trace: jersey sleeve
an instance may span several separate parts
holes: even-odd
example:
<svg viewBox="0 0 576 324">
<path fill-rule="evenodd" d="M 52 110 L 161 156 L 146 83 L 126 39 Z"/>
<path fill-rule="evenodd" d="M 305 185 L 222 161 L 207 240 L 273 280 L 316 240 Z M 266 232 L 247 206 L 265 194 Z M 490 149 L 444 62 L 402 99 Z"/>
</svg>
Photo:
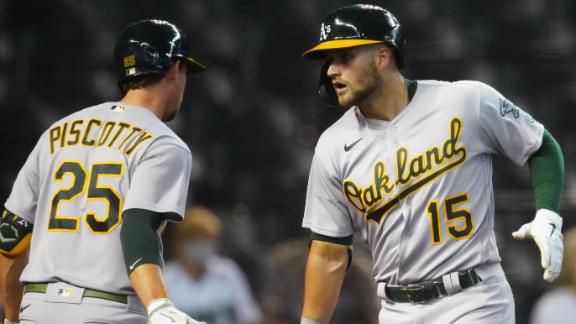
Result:
<svg viewBox="0 0 576 324">
<path fill-rule="evenodd" d="M 11 193 L 8 199 L 5 203 L 5 208 L 16 215 L 29 222 L 34 223 L 40 187 L 39 170 L 40 146 L 42 142 L 42 137 L 36 145 L 28 157 L 25 163 L 19 172 L 13 185 Z"/>
<path fill-rule="evenodd" d="M 192 164 L 192 157 L 190 152 L 186 149 L 174 143 L 158 142 L 152 144 L 146 151 L 136 166 L 130 181 L 130 187 L 128 191 L 123 209 L 139 208 L 161 213 L 173 213 L 179 216 L 175 219 L 169 219 L 172 221 L 182 221 L 185 210 L 189 182 Z"/>
<path fill-rule="evenodd" d="M 307 228 L 316 233 L 333 237 L 343 237 L 352 235 L 354 232 L 352 221 L 345 202 L 338 175 L 331 160 L 323 155 L 317 147 L 312 163 L 308 184 L 303 222 L 303 227 Z"/>
<path fill-rule="evenodd" d="M 529 114 L 521 109 L 490 86 L 482 83 L 476 83 L 480 85 L 480 100 L 478 114 L 479 126 L 481 130 L 480 142 L 486 147 L 483 148 L 489 152 L 506 156 L 518 166 L 524 165 L 528 159 L 541 146 L 544 129 L 543 125 L 538 122 Z"/>
</svg>

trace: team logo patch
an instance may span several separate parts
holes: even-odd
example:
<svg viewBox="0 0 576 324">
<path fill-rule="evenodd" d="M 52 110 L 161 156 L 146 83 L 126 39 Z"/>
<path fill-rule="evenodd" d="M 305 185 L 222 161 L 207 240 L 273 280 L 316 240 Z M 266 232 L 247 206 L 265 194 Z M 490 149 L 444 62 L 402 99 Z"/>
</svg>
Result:
<svg viewBox="0 0 576 324">
<path fill-rule="evenodd" d="M 323 41 L 327 39 L 328 35 L 331 31 L 331 25 L 322 23 L 321 26 L 320 37 L 320 41 Z"/>
<path fill-rule="evenodd" d="M 518 118 L 520 114 L 520 109 L 508 100 L 500 98 L 499 100 L 500 108 L 500 113 L 503 117 L 510 113 L 512 114 L 514 118 Z"/>
<path fill-rule="evenodd" d="M 57 296 L 66 297 L 70 297 L 72 294 L 72 288 L 58 288 L 57 291 Z"/>
</svg>

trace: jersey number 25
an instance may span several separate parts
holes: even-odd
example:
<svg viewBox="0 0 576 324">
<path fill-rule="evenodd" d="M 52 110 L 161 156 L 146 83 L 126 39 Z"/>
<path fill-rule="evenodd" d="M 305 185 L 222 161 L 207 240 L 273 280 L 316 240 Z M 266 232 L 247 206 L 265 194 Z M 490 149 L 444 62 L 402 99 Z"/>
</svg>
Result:
<svg viewBox="0 0 576 324">
<path fill-rule="evenodd" d="M 109 186 L 101 186 L 97 183 L 100 177 L 121 177 L 123 173 L 124 168 L 122 163 L 111 162 L 94 163 L 91 167 L 90 173 L 87 173 L 83 165 L 80 161 L 64 161 L 57 170 L 54 176 L 54 181 L 59 182 L 63 180 L 66 174 L 73 175 L 73 180 L 70 187 L 60 189 L 54 196 L 51 203 L 50 216 L 48 227 L 48 231 L 56 231 L 77 232 L 79 227 L 80 217 L 76 216 L 64 216 L 58 215 L 59 206 L 61 202 L 72 201 L 86 193 L 86 202 L 93 200 L 101 200 L 105 202 L 107 206 L 107 214 L 103 217 L 97 218 L 95 212 L 87 212 L 84 218 L 90 230 L 96 234 L 104 234 L 109 233 L 121 223 L 120 213 L 122 209 L 122 197 L 115 189 Z"/>
</svg>

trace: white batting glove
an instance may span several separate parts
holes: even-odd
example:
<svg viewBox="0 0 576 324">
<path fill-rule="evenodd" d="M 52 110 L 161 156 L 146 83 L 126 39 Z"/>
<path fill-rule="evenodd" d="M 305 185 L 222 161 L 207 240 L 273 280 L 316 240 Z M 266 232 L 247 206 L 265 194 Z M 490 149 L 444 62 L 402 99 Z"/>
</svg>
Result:
<svg viewBox="0 0 576 324">
<path fill-rule="evenodd" d="M 561 270 L 563 257 L 563 236 L 561 232 L 562 222 L 562 218 L 554 212 L 546 209 L 540 209 L 532 222 L 522 225 L 518 231 L 512 233 L 513 238 L 521 240 L 530 238 L 534 240 L 540 250 L 541 256 L 541 266 L 545 269 L 543 277 L 545 281 L 552 282 L 559 276 Z"/>
<path fill-rule="evenodd" d="M 19 324 L 19 322 L 13 322 L 7 319 L 4 319 L 4 324 Z"/>
<path fill-rule="evenodd" d="M 199 322 L 191 318 L 186 314 L 176 309 L 173 303 L 169 299 L 165 298 L 159 298 L 161 299 L 156 299 L 150 302 L 147 308 L 148 315 L 149 319 L 149 324 L 208 324 L 205 322 Z"/>
</svg>

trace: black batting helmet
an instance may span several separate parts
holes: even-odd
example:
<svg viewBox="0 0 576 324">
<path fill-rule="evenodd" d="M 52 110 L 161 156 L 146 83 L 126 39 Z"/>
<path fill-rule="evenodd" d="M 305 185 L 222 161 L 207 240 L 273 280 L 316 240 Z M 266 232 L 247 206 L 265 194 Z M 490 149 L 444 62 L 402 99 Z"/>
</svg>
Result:
<svg viewBox="0 0 576 324">
<path fill-rule="evenodd" d="M 401 25 L 392 13 L 378 6 L 363 4 L 356 4 L 339 8 L 326 16 L 321 24 L 320 39 L 317 45 L 305 52 L 303 57 L 313 59 L 322 59 L 327 50 L 346 48 L 372 44 L 383 43 L 392 48 L 396 63 L 398 68 L 402 68 L 405 64 L 403 54 L 405 42 L 401 32 Z M 329 79 L 326 75 L 328 63 L 322 68 L 319 85 L 321 97 L 330 105 L 338 106 L 337 98 Z"/>
<path fill-rule="evenodd" d="M 187 63 L 188 68 L 188 72 L 200 72 L 206 70 L 205 66 L 201 64 L 191 57 L 189 53 L 188 43 L 182 31 L 178 27 L 166 21 L 153 19 L 151 20 L 142 20 L 131 24 L 124 29 L 121 34 L 116 43 L 114 51 L 114 63 L 120 88 L 127 81 L 143 76 L 164 73 L 169 68 L 169 63 L 175 60 L 181 60 Z"/>
</svg>

